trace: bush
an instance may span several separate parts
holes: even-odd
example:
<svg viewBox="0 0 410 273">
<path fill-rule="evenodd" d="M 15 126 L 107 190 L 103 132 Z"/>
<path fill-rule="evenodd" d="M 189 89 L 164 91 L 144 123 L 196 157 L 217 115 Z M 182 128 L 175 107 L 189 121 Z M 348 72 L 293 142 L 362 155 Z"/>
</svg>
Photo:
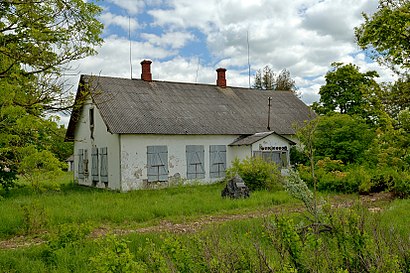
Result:
<svg viewBox="0 0 410 273">
<path fill-rule="evenodd" d="M 268 191 L 278 190 L 282 189 L 283 185 L 283 180 L 282 176 L 278 167 L 275 163 L 265 161 L 259 157 L 248 157 L 242 161 L 239 161 L 239 159 L 235 159 L 232 164 L 231 168 L 227 169 L 227 179 L 231 179 L 233 177 L 237 174 L 242 178 L 251 191 L 260 190 L 270 190 Z"/>
<path fill-rule="evenodd" d="M 128 246 L 129 241 L 118 237 L 114 235 L 108 235 L 99 242 L 100 251 L 97 255 L 90 258 L 90 261 L 95 272 L 107 273 L 114 272 L 121 272 L 125 273 L 130 272 L 147 272 L 146 266 L 142 263 L 136 261 L 134 254 L 130 250 Z"/>
<path fill-rule="evenodd" d="M 10 171 L 11 170 L 7 168 L 1 169 L 1 166 L 0 168 L 0 194 L 1 196 L 3 192 L 5 196 L 7 194 L 8 194 L 11 189 L 15 186 L 15 180 L 17 180 L 17 177 L 16 172 Z"/>
<path fill-rule="evenodd" d="M 401 176 L 394 181 L 393 192 L 396 196 L 403 198 L 405 198 L 410 197 L 410 173 L 408 172 L 403 172 Z"/>
</svg>

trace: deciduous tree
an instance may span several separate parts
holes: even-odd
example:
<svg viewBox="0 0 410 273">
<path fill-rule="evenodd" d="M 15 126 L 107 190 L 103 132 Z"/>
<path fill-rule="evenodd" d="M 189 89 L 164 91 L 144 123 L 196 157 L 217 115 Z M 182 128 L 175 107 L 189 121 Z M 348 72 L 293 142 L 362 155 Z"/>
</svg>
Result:
<svg viewBox="0 0 410 273">
<path fill-rule="evenodd" d="M 358 117 L 354 117 L 344 114 L 334 113 L 334 114 L 321 117 L 320 121 L 317 126 L 314 137 L 315 137 L 314 148 L 317 156 L 322 158 L 327 157 L 334 160 L 341 160 L 345 163 L 359 163 L 364 153 L 368 148 L 375 136 L 374 130 L 362 119 Z"/>
<path fill-rule="evenodd" d="M 284 68 L 277 76 L 269 66 L 265 66 L 262 70 L 260 69 L 256 71 L 254 82 L 254 88 L 257 89 L 267 90 L 286 91 L 291 91 L 296 92 L 297 88 L 295 84 L 295 80 L 291 78 L 290 72 Z"/>
<path fill-rule="evenodd" d="M 69 151 L 70 147 L 56 148 L 52 146 L 62 141 L 60 130 L 55 122 L 46 117 L 48 112 L 69 109 L 72 102 L 70 95 L 63 89 L 58 79 L 62 72 L 66 70 L 70 62 L 96 53 L 95 47 L 102 43 L 100 36 L 103 26 L 96 18 L 102 9 L 91 2 L 80 0 L 2 0 L 0 4 L 0 172 L 0 186 L 7 189 L 20 168 L 20 164 L 28 155 L 48 150 L 54 153 L 52 155 L 60 158 L 66 155 L 61 150 Z"/>
<path fill-rule="evenodd" d="M 410 1 L 406 0 L 379 0 L 379 6 L 377 11 L 372 15 L 363 14 L 365 21 L 363 24 L 355 29 L 355 33 L 359 45 L 369 53 L 372 58 L 398 71 L 393 67 L 397 66 L 406 70 L 410 69 Z"/>
<path fill-rule="evenodd" d="M 362 73 L 357 66 L 352 64 L 332 63 L 332 69 L 325 75 L 326 83 L 319 90 L 320 98 L 319 103 L 314 104 L 314 110 L 318 113 L 324 114 L 334 112 L 336 111 L 342 114 L 347 114 L 352 115 L 356 114 L 366 118 L 373 115 L 372 111 L 375 110 L 375 106 L 378 102 L 374 93 L 378 93 L 380 88 L 374 79 L 378 74 L 374 71 L 370 71 Z"/>
</svg>

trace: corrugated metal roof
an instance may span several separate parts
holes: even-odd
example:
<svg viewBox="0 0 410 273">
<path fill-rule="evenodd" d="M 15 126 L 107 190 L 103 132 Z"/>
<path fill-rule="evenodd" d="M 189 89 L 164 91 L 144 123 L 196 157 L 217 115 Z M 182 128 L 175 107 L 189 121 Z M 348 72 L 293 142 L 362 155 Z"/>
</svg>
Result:
<svg viewBox="0 0 410 273">
<path fill-rule="evenodd" d="M 271 131 L 267 132 L 259 132 L 249 136 L 245 136 L 240 138 L 228 145 L 231 146 L 236 146 L 251 145 L 260 140 L 265 138 L 266 137 L 271 135 L 274 134 L 284 139 L 293 145 L 297 143 L 295 143 L 291 140 L 288 139 L 283 136 L 280 135 L 275 132 Z"/>
<path fill-rule="evenodd" d="M 155 81 L 149 82 L 137 79 L 127 79 L 108 77 L 101 77 L 81 76 L 81 82 L 89 82 L 92 97 L 109 131 L 116 134 L 244 134 L 248 135 L 267 130 L 268 97 L 272 97 L 271 105 L 271 120 L 270 129 L 279 134 L 293 134 L 294 130 L 292 126 L 295 122 L 301 122 L 310 118 L 311 112 L 308 107 L 291 92 L 283 91 L 264 91 L 252 89 L 235 87 L 220 88 L 214 85 Z M 76 119 L 72 116 L 67 134 L 67 139 L 73 138 Z M 78 93 L 76 99 L 80 101 Z"/>
</svg>

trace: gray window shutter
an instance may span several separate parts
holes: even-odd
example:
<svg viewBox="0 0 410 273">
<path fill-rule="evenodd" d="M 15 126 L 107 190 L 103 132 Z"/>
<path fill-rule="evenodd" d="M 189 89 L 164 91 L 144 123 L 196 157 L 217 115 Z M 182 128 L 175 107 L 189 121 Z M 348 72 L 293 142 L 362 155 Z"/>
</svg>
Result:
<svg viewBox="0 0 410 273">
<path fill-rule="evenodd" d="M 281 166 L 283 167 L 287 167 L 288 165 L 288 158 L 287 154 L 289 153 L 285 152 L 282 152 L 281 155 Z"/>
<path fill-rule="evenodd" d="M 186 148 L 187 171 L 187 179 L 205 178 L 204 159 L 204 146 L 202 145 L 187 145 Z"/>
<path fill-rule="evenodd" d="M 108 182 L 108 160 L 107 147 L 102 147 L 104 148 L 100 148 L 100 172 L 101 182 Z"/>
<path fill-rule="evenodd" d="M 91 171 L 92 181 L 97 182 L 99 181 L 99 173 L 98 152 L 98 148 L 94 147 L 93 146 L 91 153 Z"/>
<path fill-rule="evenodd" d="M 149 182 L 160 181 L 168 181 L 168 155 L 167 146 L 147 146 L 147 168 L 148 180 Z"/>
<path fill-rule="evenodd" d="M 83 162 L 82 160 L 83 164 L 84 176 L 88 177 L 89 175 L 88 157 L 88 151 L 89 150 L 85 149 L 83 151 Z"/>
<path fill-rule="evenodd" d="M 273 162 L 278 166 L 280 167 L 282 163 L 281 157 L 281 153 L 277 152 L 272 152 L 271 154 L 271 158 L 272 162 Z"/>
<path fill-rule="evenodd" d="M 225 177 L 226 165 L 226 146 L 224 145 L 211 145 L 210 148 L 210 177 L 213 178 L 220 178 Z"/>
<path fill-rule="evenodd" d="M 78 149 L 78 178 L 80 179 L 84 179 L 84 167 L 83 163 L 84 157 L 84 150 L 82 149 Z"/>
</svg>

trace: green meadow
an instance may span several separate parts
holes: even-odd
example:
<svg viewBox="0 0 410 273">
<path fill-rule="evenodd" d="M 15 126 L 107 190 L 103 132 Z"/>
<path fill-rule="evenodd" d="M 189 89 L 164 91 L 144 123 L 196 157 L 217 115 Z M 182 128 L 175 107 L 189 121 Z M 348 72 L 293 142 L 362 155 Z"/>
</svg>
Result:
<svg viewBox="0 0 410 273">
<path fill-rule="evenodd" d="M 310 216 L 303 208 L 303 203 L 293 198 L 284 191 L 273 192 L 263 191 L 254 191 L 248 199 L 233 200 L 220 198 L 224 183 L 208 185 L 179 186 L 155 190 L 142 190 L 125 193 L 81 187 L 73 183 L 71 173 L 67 173 L 60 179 L 42 184 L 42 188 L 33 188 L 20 179 L 19 187 L 1 200 L 0 245 L 0 272 L 331 272 L 410 272 L 410 199 L 375 199 L 369 202 L 362 202 L 359 195 L 334 195 L 320 194 L 321 199 L 328 201 L 321 210 L 321 226 L 317 228 L 310 224 Z"/>
</svg>

